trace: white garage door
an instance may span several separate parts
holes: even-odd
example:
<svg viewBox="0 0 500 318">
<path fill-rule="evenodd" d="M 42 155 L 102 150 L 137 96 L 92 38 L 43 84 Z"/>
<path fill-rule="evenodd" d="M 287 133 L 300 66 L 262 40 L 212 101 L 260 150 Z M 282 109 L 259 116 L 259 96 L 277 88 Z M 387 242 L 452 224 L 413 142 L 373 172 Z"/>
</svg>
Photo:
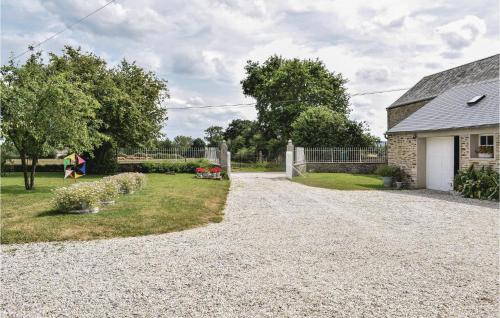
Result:
<svg viewBox="0 0 500 318">
<path fill-rule="evenodd" d="M 427 138 L 426 143 L 426 187 L 429 189 L 448 191 L 452 189 L 452 183 L 454 175 L 454 137 L 434 137 L 432 138 Z"/>
</svg>

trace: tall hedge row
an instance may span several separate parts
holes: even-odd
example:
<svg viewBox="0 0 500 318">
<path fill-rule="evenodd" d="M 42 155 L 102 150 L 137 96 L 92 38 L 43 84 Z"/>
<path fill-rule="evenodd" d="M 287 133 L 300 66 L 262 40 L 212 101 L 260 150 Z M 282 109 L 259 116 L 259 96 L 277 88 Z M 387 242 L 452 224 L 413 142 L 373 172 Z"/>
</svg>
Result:
<svg viewBox="0 0 500 318">
<path fill-rule="evenodd" d="M 208 168 L 214 166 L 205 160 L 196 160 L 198 161 L 178 162 L 166 162 L 156 163 L 152 162 L 134 163 L 124 163 L 118 165 L 118 172 L 131 172 L 154 173 L 163 173 L 167 172 L 184 173 L 195 173 L 195 169 L 198 167 Z M 63 165 L 53 164 L 41 165 L 37 167 L 37 172 L 63 172 Z M 21 165 L 13 165 L 13 171 L 18 172 L 22 171 Z M 88 170 L 88 174 L 92 174 L 92 170 Z"/>
</svg>

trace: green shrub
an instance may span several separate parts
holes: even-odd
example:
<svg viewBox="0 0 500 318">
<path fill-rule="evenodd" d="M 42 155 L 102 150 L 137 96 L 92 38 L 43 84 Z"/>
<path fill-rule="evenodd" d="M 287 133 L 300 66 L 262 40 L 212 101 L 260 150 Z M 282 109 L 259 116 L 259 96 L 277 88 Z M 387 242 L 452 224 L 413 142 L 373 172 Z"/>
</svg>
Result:
<svg viewBox="0 0 500 318">
<path fill-rule="evenodd" d="M 100 182 L 102 187 L 102 191 L 100 195 L 100 201 L 103 202 L 112 201 L 119 195 L 119 191 L 120 191 L 119 185 L 115 180 L 106 178 L 103 178 Z"/>
<path fill-rule="evenodd" d="M 52 200 L 52 204 L 56 210 L 63 211 L 79 210 L 83 208 L 93 208 L 98 207 L 101 202 L 111 201 L 117 197 L 120 193 L 131 193 L 144 187 L 146 182 L 146 176 L 141 173 L 123 173 L 116 175 L 106 177 L 98 181 L 92 182 L 86 182 L 76 183 L 67 187 L 62 187 L 54 190 L 54 196 Z"/>
<path fill-rule="evenodd" d="M 141 172 L 148 173 L 163 173 L 167 172 L 184 173 L 195 173 L 195 169 L 198 167 L 209 168 L 215 166 L 211 164 L 206 160 L 196 160 L 198 161 L 176 162 L 171 162 L 151 163 L 147 162 L 139 164 L 139 168 Z"/>
<path fill-rule="evenodd" d="M 117 184 L 118 190 L 121 193 L 128 194 L 140 189 L 145 185 L 146 179 L 145 175 L 140 173 L 134 173 L 123 173 L 116 175 L 103 178 L 104 182 L 113 182 Z"/>
<path fill-rule="evenodd" d="M 79 210 L 83 208 L 93 208 L 97 207 L 101 199 L 104 188 L 101 182 L 80 182 L 67 187 L 58 188 L 54 190 L 54 196 L 52 200 L 52 204 L 56 210 L 61 211 Z"/>
<path fill-rule="evenodd" d="M 472 164 L 468 169 L 461 171 L 455 176 L 454 183 L 454 190 L 458 192 L 463 196 L 467 198 L 472 198 L 494 200 L 499 200 L 499 173 L 490 168 L 486 169 L 483 167 L 479 170 L 474 169 Z"/>
<path fill-rule="evenodd" d="M 375 174 L 380 176 L 383 177 L 391 177 L 395 179 L 397 181 L 402 181 L 404 174 L 400 167 L 395 166 L 383 165 L 384 166 L 380 166 L 375 170 Z"/>
</svg>

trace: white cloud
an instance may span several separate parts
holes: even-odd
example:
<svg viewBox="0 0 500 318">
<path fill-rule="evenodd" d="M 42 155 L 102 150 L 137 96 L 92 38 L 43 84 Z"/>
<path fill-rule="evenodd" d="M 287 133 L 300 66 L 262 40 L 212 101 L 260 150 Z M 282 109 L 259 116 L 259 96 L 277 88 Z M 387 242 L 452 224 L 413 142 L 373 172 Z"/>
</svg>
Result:
<svg viewBox="0 0 500 318">
<path fill-rule="evenodd" d="M 456 57 L 461 55 L 461 50 L 466 47 L 472 45 L 475 41 L 486 33 L 486 25 L 483 20 L 476 16 L 468 15 L 461 19 L 453 21 L 441 27 L 437 28 L 437 32 L 445 43 L 450 50 L 443 53 L 446 55 Z"/>
<path fill-rule="evenodd" d="M 287 57 L 320 58 L 330 70 L 343 74 L 349 81 L 347 85 L 350 94 L 412 86 L 423 76 L 494 54 L 498 52 L 498 2 L 493 0 L 485 0 L 486 3 L 463 0 L 382 0 L 374 2 L 343 0 L 318 0 L 314 1 L 288 0 L 265 1 L 261 0 L 195 0 L 187 2 L 180 0 L 120 0 L 44 45 L 45 50 L 57 52 L 66 44 L 83 47 L 105 58 L 112 66 L 123 58 L 137 60 L 138 64 L 154 71 L 167 80 L 172 98 L 166 104 L 179 107 L 250 102 L 242 94 L 239 81 L 244 77 L 244 67 L 248 59 L 262 61 L 274 53 Z M 11 50 L 17 53 L 26 49 L 27 45 L 42 40 L 104 4 L 108 0 L 32 0 L 3 0 L 2 5 L 2 64 L 6 61 Z M 202 136 L 204 128 L 213 124 L 226 125 L 230 119 L 239 118 L 252 119 L 257 115 L 253 107 L 233 107 L 170 112 L 165 131 L 172 137 L 178 134 Z M 352 97 L 352 118 L 366 120 L 377 135 L 382 136 L 386 129 L 385 108 L 404 92 Z"/>
</svg>

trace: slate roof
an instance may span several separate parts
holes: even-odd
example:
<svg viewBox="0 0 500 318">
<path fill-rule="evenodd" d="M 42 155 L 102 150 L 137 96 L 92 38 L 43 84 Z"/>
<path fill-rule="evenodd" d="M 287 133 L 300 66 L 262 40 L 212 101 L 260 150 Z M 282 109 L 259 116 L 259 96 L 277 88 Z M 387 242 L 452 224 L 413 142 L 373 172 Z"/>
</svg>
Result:
<svg viewBox="0 0 500 318">
<path fill-rule="evenodd" d="M 415 132 L 440 130 L 458 128 L 475 127 L 497 125 L 500 123 L 499 90 L 499 79 L 457 86 L 446 91 L 435 98 L 418 110 L 389 130 L 388 133 L 407 132 Z M 467 101 L 478 95 L 487 95 L 475 105 L 467 105 Z"/>
<path fill-rule="evenodd" d="M 499 65 L 500 53 L 496 55 L 466 64 L 424 77 L 415 85 L 387 108 L 391 108 L 419 101 L 433 98 L 452 87 L 459 85 L 478 82 L 493 79 L 499 78 Z"/>
</svg>

